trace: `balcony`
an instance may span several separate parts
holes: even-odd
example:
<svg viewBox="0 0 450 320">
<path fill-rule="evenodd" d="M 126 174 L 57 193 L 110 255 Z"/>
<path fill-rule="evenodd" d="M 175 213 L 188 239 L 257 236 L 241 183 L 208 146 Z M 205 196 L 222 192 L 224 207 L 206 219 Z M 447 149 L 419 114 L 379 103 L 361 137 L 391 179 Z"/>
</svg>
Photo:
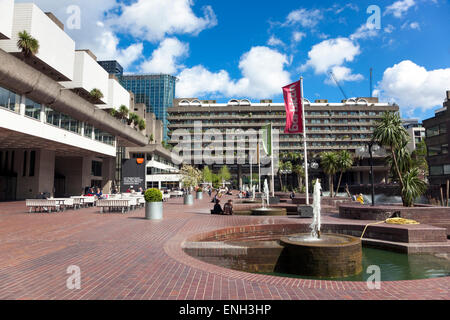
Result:
<svg viewBox="0 0 450 320">
<path fill-rule="evenodd" d="M 75 52 L 74 67 L 74 74 L 73 81 L 67 82 L 60 82 L 64 87 L 70 89 L 83 98 L 93 104 L 100 104 L 104 105 L 107 101 L 108 97 L 109 87 L 108 81 L 109 76 L 107 72 L 97 63 L 96 58 L 89 50 L 78 50 Z M 103 93 L 104 97 L 100 99 L 95 99 L 91 97 L 90 92 L 94 88 L 98 89 Z"/>
<path fill-rule="evenodd" d="M 43 12 L 33 3 L 16 3 L 14 7 L 13 22 L 11 36 L 10 40 L 4 40 L 0 41 L 0 48 L 9 53 L 23 59 L 23 55 L 17 46 L 18 37 L 18 33 L 25 30 L 33 37 L 39 41 L 40 48 L 37 54 L 24 60 L 29 65 L 56 81 L 72 81 L 74 74 L 74 70 L 75 42 L 47 15 Z M 0 9 L 1 17 L 5 14 Z"/>
</svg>

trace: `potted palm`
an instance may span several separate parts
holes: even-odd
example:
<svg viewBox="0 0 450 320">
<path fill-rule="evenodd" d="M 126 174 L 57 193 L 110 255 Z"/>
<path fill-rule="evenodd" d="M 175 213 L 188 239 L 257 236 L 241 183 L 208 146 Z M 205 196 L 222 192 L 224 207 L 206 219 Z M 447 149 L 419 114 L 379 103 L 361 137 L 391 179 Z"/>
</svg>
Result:
<svg viewBox="0 0 450 320">
<path fill-rule="evenodd" d="M 26 30 L 23 31 L 18 33 L 18 37 L 17 46 L 22 52 L 22 53 L 25 58 L 29 58 L 33 55 L 37 54 L 39 50 L 40 44 L 39 46 L 39 41 L 31 36 Z"/>
<path fill-rule="evenodd" d="M 159 189 L 154 188 L 146 190 L 144 197 L 146 202 L 145 211 L 146 219 L 151 220 L 161 220 L 163 217 L 163 197 L 162 193 Z"/>
</svg>

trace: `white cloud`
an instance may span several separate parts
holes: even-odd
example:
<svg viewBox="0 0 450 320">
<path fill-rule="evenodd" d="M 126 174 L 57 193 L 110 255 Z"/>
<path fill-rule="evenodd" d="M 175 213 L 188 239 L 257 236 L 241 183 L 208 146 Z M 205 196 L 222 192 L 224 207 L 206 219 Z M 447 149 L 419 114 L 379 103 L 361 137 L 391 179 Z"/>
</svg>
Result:
<svg viewBox="0 0 450 320">
<path fill-rule="evenodd" d="M 175 38 L 167 38 L 162 41 L 157 49 L 153 52 L 151 57 L 140 65 L 140 71 L 147 73 L 163 73 L 172 74 L 178 71 L 182 66 L 178 64 L 179 59 L 187 55 L 189 50 L 188 44 L 183 43 Z"/>
<path fill-rule="evenodd" d="M 395 29 L 395 27 L 393 25 L 389 24 L 384 28 L 384 32 L 389 34 L 393 32 Z"/>
<path fill-rule="evenodd" d="M 285 46 L 284 42 L 281 40 L 277 38 L 273 35 L 272 35 L 267 42 L 268 45 L 273 46 Z"/>
<path fill-rule="evenodd" d="M 129 5 L 122 5 L 122 12 L 120 16 L 111 18 L 109 21 L 117 30 L 129 32 L 133 36 L 151 41 L 155 41 L 162 40 L 166 35 L 181 34 L 189 34 L 196 35 L 203 30 L 217 25 L 217 20 L 213 10 L 210 6 L 203 7 L 203 17 L 198 16 L 192 11 L 193 0 L 139 0 Z"/>
<path fill-rule="evenodd" d="M 306 33 L 297 31 L 294 31 L 292 35 L 293 41 L 296 42 L 300 42 L 305 36 L 306 38 Z"/>
<path fill-rule="evenodd" d="M 416 4 L 414 0 L 400 0 L 395 2 L 391 5 L 387 7 L 384 13 L 384 15 L 391 14 L 395 17 L 398 18 L 402 18 L 405 13 L 412 7 Z"/>
<path fill-rule="evenodd" d="M 285 25 L 299 24 L 303 27 L 308 28 L 313 28 L 323 19 L 323 15 L 321 11 L 317 9 L 313 10 L 309 10 L 305 9 L 301 9 L 295 10 L 289 13 L 286 19 Z"/>
<path fill-rule="evenodd" d="M 421 30 L 420 24 L 417 22 L 405 22 L 401 27 L 401 29 L 406 29 L 417 30 Z"/>
<path fill-rule="evenodd" d="M 253 47 L 241 57 L 239 67 L 243 76 L 238 80 L 232 80 L 227 71 L 223 70 L 216 72 L 211 72 L 201 65 L 182 70 L 178 76 L 180 80 L 177 84 L 177 97 L 186 97 L 203 96 L 211 94 L 219 94 L 228 97 L 232 96 L 253 98 L 270 97 L 281 93 L 281 87 L 291 82 L 290 75 L 284 68 L 288 63 L 287 56 L 267 47 L 258 46 L 260 47 Z"/>
<path fill-rule="evenodd" d="M 89 49 L 97 56 L 98 60 L 102 60 L 117 59 L 125 69 L 142 56 L 143 44 L 140 42 L 133 43 L 126 47 L 120 47 L 119 39 L 106 22 L 105 24 L 105 17 L 106 13 L 118 7 L 116 0 L 78 0 L 75 2 L 72 0 L 61 0 L 57 1 L 51 0 L 34 0 L 33 2 L 44 12 L 52 12 L 65 26 L 65 32 L 75 41 L 77 49 Z M 80 9 L 80 14 L 81 24 L 79 29 L 75 28 L 71 29 L 68 22 L 72 14 L 66 12 L 69 6 L 77 5 Z M 16 0 L 16 2 L 32 2 L 29 0 Z"/>
<path fill-rule="evenodd" d="M 106 30 L 98 36 L 95 40 L 94 44 L 97 49 L 94 49 L 94 53 L 97 56 L 98 60 L 108 59 L 112 59 L 116 60 L 121 64 L 124 69 L 126 69 L 133 63 L 141 57 L 143 52 L 143 43 L 138 43 L 132 44 L 126 48 L 122 49 L 118 48 L 119 40 L 112 31 Z"/>
<path fill-rule="evenodd" d="M 342 81 L 359 81 L 364 79 L 363 75 L 359 74 L 353 74 L 351 69 L 343 66 L 336 66 L 332 68 L 332 71 L 337 81 L 341 82 Z M 336 85 L 335 81 L 330 77 L 325 80 L 325 83 L 331 85 Z"/>
<path fill-rule="evenodd" d="M 362 25 L 350 36 L 350 40 L 365 39 L 377 36 L 378 34 L 378 30 L 376 29 L 374 24 L 367 23 Z"/>
<path fill-rule="evenodd" d="M 429 70 L 409 60 L 405 60 L 391 67 L 386 69 L 384 73 L 383 78 L 378 85 L 378 89 L 382 97 L 387 99 L 392 102 L 396 102 L 402 110 L 409 114 L 419 108 L 423 110 L 430 109 L 442 105 L 445 98 L 445 92 L 450 89 L 450 68 L 443 69 Z"/>
<path fill-rule="evenodd" d="M 354 60 L 355 56 L 359 55 L 361 51 L 359 45 L 346 38 L 338 38 L 334 39 L 325 40 L 313 46 L 308 54 L 309 60 L 300 69 L 304 70 L 311 66 L 314 69 L 316 74 L 325 73 L 335 66 L 340 66 L 346 62 L 350 62 Z"/>
</svg>

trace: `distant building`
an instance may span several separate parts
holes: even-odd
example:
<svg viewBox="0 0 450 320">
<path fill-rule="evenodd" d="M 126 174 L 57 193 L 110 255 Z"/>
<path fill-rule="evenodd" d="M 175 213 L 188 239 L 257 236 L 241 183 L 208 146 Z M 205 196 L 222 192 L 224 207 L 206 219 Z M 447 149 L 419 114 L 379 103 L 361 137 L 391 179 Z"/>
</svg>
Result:
<svg viewBox="0 0 450 320">
<path fill-rule="evenodd" d="M 110 74 L 112 74 L 119 78 L 123 75 L 123 67 L 115 60 L 110 60 L 108 61 L 98 61 L 99 64 Z"/>
<path fill-rule="evenodd" d="M 410 137 L 410 141 L 408 143 L 407 147 L 410 152 L 412 152 L 417 149 L 416 148 L 419 143 L 425 140 L 425 133 L 426 135 L 425 129 L 418 119 L 404 119 L 403 121 L 403 125 L 407 131 Z"/>
<path fill-rule="evenodd" d="M 279 131 L 279 138 L 274 137 L 274 149 L 276 154 L 294 152 L 303 153 L 303 140 L 300 134 L 284 134 L 286 116 L 284 103 L 275 103 L 270 100 L 262 100 L 257 103 L 245 99 L 241 100 L 233 99 L 226 103 L 218 103 L 214 100 L 201 100 L 194 98 L 183 98 L 174 100 L 174 106 L 168 109 L 170 123 L 169 127 L 170 143 L 175 146 L 180 144 L 190 150 L 190 154 L 186 160 L 200 166 L 207 165 L 210 158 L 204 154 L 211 146 L 211 135 L 216 133 L 224 134 L 231 129 L 259 132 L 263 125 L 272 123 L 274 130 Z M 307 148 L 309 155 L 309 159 L 317 159 L 322 151 L 332 151 L 347 150 L 354 154 L 361 153 L 371 140 L 376 121 L 381 119 L 385 111 L 398 111 L 398 106 L 379 102 L 377 98 L 354 98 L 337 103 L 333 103 L 326 100 L 318 100 L 312 103 L 305 99 L 305 110 L 307 131 Z M 250 161 L 249 152 L 253 154 L 255 150 L 249 150 L 250 140 L 237 144 L 235 155 L 228 165 L 235 181 L 241 186 L 244 180 L 242 176 L 250 171 Z M 369 173 L 370 167 L 367 157 L 355 158 L 355 166 L 345 173 L 342 185 L 362 184 L 369 183 Z M 375 183 L 387 182 L 389 174 L 384 162 L 384 157 L 375 155 Z M 173 132 L 178 129 L 182 129 L 194 136 L 193 140 L 175 139 Z M 201 135 L 203 140 L 201 145 L 195 141 L 195 123 L 201 123 Z M 219 139 L 213 142 L 222 143 L 219 153 L 228 154 L 229 147 L 226 142 Z M 316 178 L 324 178 L 318 170 L 311 170 L 310 179 L 316 174 Z M 259 171 L 254 156 L 253 158 L 253 174 Z M 238 163 L 237 159 L 241 157 L 245 151 L 245 164 Z M 217 171 L 223 164 L 213 164 L 212 168 Z M 275 179 L 276 185 L 279 179 Z"/>
<path fill-rule="evenodd" d="M 450 139 L 449 131 L 448 130 L 450 123 L 450 91 L 446 91 L 446 99 L 442 106 L 444 107 L 435 111 L 435 116 L 429 119 L 423 120 L 423 125 L 426 131 L 426 142 L 428 153 L 427 159 L 429 167 L 429 180 L 431 184 L 438 185 L 445 185 L 447 180 L 450 179 L 450 158 L 448 150 Z"/>
<path fill-rule="evenodd" d="M 120 79 L 123 86 L 128 90 L 134 93 L 136 103 L 141 103 L 145 104 L 148 112 L 154 113 L 157 119 L 162 121 L 163 125 L 163 132 L 164 140 L 168 140 L 168 132 L 167 127 L 168 123 L 167 116 L 167 109 L 173 106 L 173 100 L 175 96 L 175 89 L 177 78 L 173 76 L 165 74 L 153 74 L 151 75 L 123 75 Z"/>
</svg>

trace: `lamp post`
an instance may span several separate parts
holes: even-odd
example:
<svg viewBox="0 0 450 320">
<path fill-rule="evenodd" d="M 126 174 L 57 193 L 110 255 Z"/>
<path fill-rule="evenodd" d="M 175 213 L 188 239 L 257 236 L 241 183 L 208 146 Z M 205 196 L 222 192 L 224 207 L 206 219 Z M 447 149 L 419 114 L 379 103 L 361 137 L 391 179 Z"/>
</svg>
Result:
<svg viewBox="0 0 450 320">
<path fill-rule="evenodd" d="M 375 193 L 374 180 L 373 161 L 373 151 L 374 151 L 378 150 L 378 146 L 376 142 L 372 140 L 366 145 L 368 145 L 368 149 L 370 157 L 370 169 L 371 183 L 372 191 L 371 189 L 372 206 L 375 206 Z"/>
</svg>

